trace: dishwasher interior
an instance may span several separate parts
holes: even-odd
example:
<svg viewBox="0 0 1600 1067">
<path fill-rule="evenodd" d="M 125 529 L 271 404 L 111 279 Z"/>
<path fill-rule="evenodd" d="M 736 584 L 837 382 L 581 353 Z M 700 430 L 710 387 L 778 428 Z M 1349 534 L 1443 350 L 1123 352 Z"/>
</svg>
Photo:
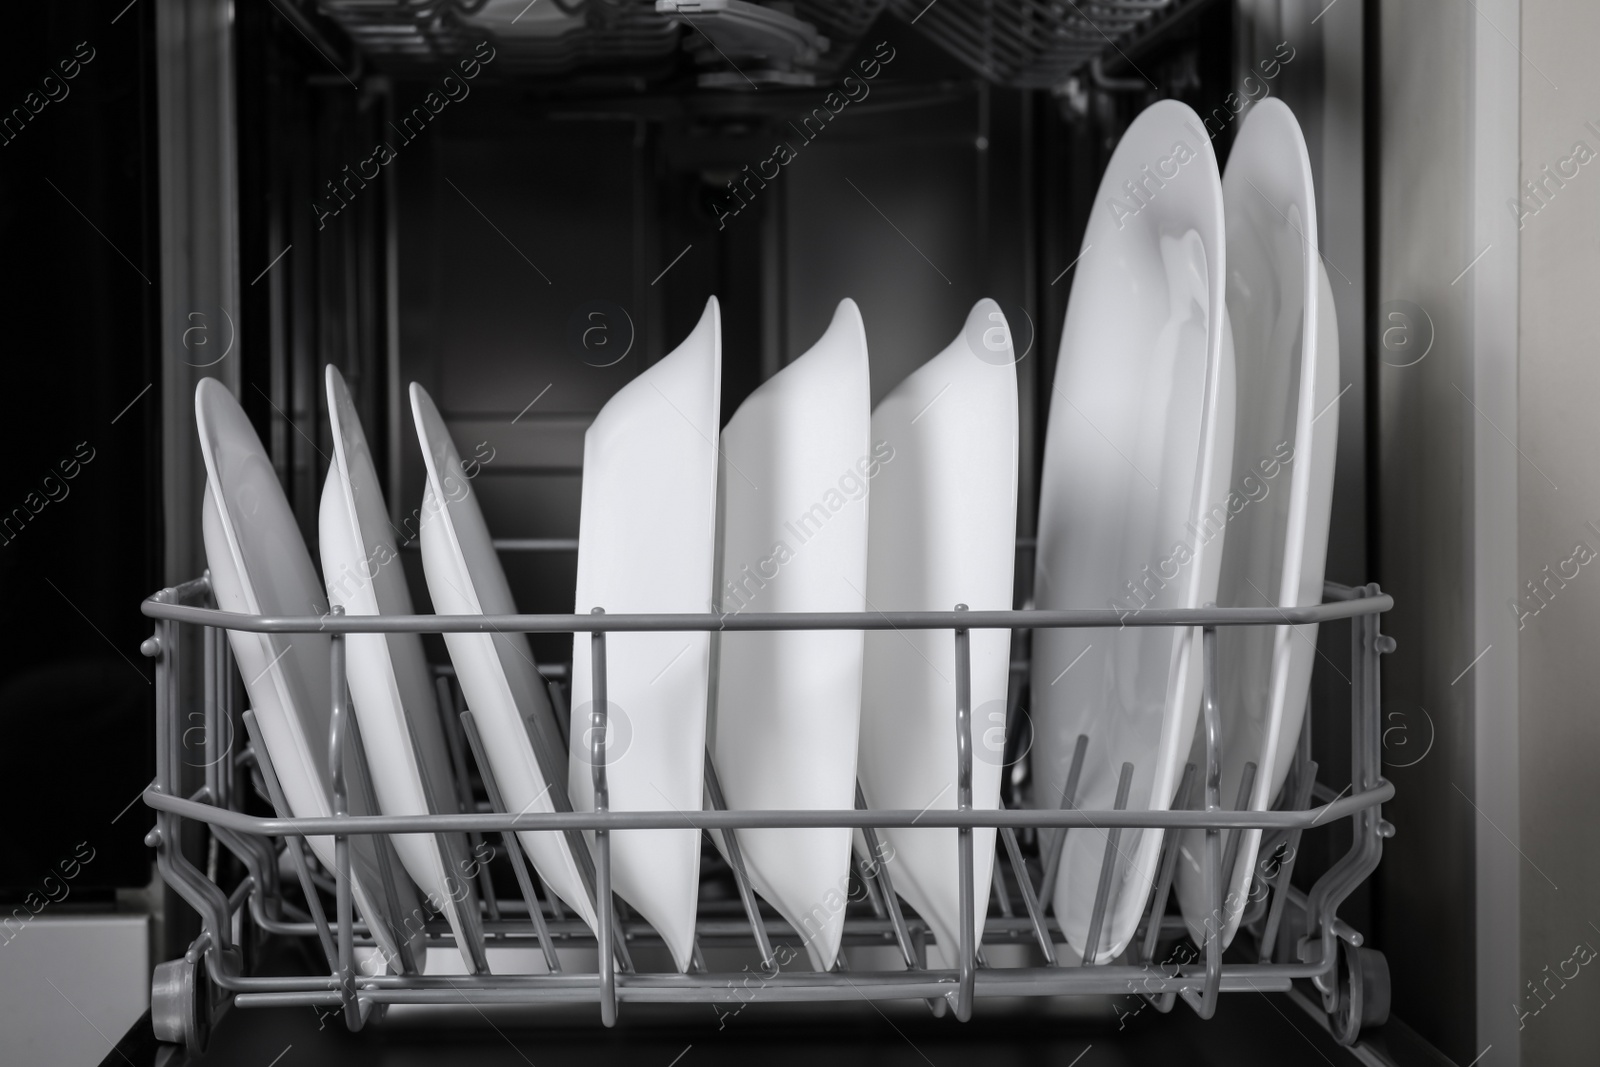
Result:
<svg viewBox="0 0 1600 1067">
<path fill-rule="evenodd" d="M 1016 610 L 1030 609 L 1043 440 L 1063 319 L 1100 177 L 1124 130 L 1154 100 L 1189 104 L 1221 161 L 1251 104 L 1271 96 L 1289 103 L 1307 134 L 1322 230 L 1351 274 L 1335 291 L 1343 381 L 1362 382 L 1374 309 L 1362 153 L 1373 137 L 1358 59 L 1373 48 L 1377 5 L 1207 0 L 772 0 L 159 0 L 99 20 L 124 36 L 100 67 L 122 82 L 124 137 L 140 150 L 126 209 L 154 291 L 135 314 L 142 364 L 101 376 L 118 399 L 151 382 L 110 462 L 123 466 L 124 507 L 146 528 L 116 548 L 123 608 L 164 587 L 116 643 L 143 641 L 145 694 L 116 683 L 125 748 L 151 754 L 105 790 L 133 797 L 150 775 L 177 798 L 203 790 L 257 819 L 273 813 L 244 753 L 243 688 L 220 632 L 164 607 L 212 607 L 199 531 L 204 475 L 189 400 L 200 377 L 222 378 L 256 427 L 307 543 L 314 545 L 334 434 L 321 393 L 325 366 L 340 369 L 365 426 L 418 613 L 431 611 L 417 540 L 427 471 L 412 428 L 407 385 L 425 386 L 462 451 L 520 613 L 558 616 L 573 610 L 585 433 L 604 403 L 691 333 L 709 295 L 722 307 L 721 419 L 819 338 L 842 297 L 856 301 L 866 330 L 873 404 L 960 331 L 974 301 L 994 298 L 1010 323 L 1019 399 Z M 862 869 L 837 994 L 743 1008 L 744 997 L 639 1004 L 427 999 L 354 1009 L 347 989 L 308 1006 L 284 976 L 322 969 L 316 935 L 352 937 L 327 871 L 299 886 L 286 865 L 177 808 L 119 814 L 87 901 L 122 908 L 147 891 L 157 996 L 145 1018 L 112 1052 L 131 1062 L 231 1062 L 248 1052 L 380 1063 L 533 1054 L 538 1063 L 613 1054 L 847 1059 L 1032 1054 L 1118 1063 L 1201 1049 L 1211 1062 L 1277 1062 L 1301 1040 L 1332 1062 L 1448 1062 L 1402 1020 L 1438 1015 L 1434 964 L 1384 958 L 1385 937 L 1430 904 L 1389 884 L 1377 854 L 1404 847 L 1374 801 L 1322 824 L 1271 831 L 1277 859 L 1226 966 L 1294 966 L 1337 939 L 1339 965 L 1314 980 L 1273 975 L 1271 996 L 1201 952 L 1175 959 L 1185 928 L 1162 894 L 1141 929 L 1144 960 L 1209 985 L 1116 989 L 1081 967 L 1081 983 L 959 1002 L 912 985 L 900 1001 L 847 996 L 851 973 L 914 965 L 925 929 L 901 916 L 892 891 Z M 1405 739 L 1380 699 L 1383 594 L 1374 584 L 1371 391 L 1363 385 L 1342 405 L 1327 570 L 1327 614 L 1283 812 L 1377 794 Z M 1058 962 L 1041 890 L 1052 828 L 1019 824 L 1001 833 L 985 949 L 972 982 Z M 621 908 L 617 928 L 633 957 L 609 980 L 579 922 L 529 896 L 520 862 L 501 853 L 481 877 L 491 935 L 523 945 L 583 944 L 603 983 L 673 968 L 647 926 Z M 749 974 L 784 936 L 783 921 L 754 905 L 741 870 L 704 849 L 701 976 Z M 1030 806 L 1026 630 L 1013 633 L 1003 801 L 1008 810 Z M 237 1007 L 215 977 L 190 875 L 220 887 L 235 973 L 270 977 Z M 528 634 L 558 704 L 570 698 L 571 633 Z M 446 704 L 463 708 L 442 636 L 423 638 Z M 262 911 L 253 893 L 275 877 L 284 909 Z M 164 878 L 148 891 L 150 846 L 161 848 Z M 474 770 L 474 811 L 489 808 L 490 784 Z"/>
</svg>

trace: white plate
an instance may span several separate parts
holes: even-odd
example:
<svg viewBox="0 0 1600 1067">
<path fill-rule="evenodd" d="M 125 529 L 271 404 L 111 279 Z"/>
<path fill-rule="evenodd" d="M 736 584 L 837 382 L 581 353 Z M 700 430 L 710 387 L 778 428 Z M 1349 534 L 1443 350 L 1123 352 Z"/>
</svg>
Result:
<svg viewBox="0 0 1600 1067">
<path fill-rule="evenodd" d="M 352 634 L 347 637 L 346 675 L 380 810 L 387 815 L 457 814 L 461 807 L 420 634 Z M 351 616 L 412 614 L 412 604 L 374 464 L 350 394 L 339 371 L 329 363 L 324 374 L 334 454 L 322 495 L 319 518 L 319 543 L 328 598 Z M 464 835 L 399 834 L 391 838 L 402 863 L 433 909 L 443 912 L 469 971 L 485 958 L 470 848 Z"/>
<path fill-rule="evenodd" d="M 503 801 L 516 813 L 571 810 L 566 784 L 566 756 L 546 686 L 539 674 L 525 635 L 518 633 L 472 634 L 445 634 L 445 641 L 468 707 L 472 712 Z M 512 614 L 517 610 L 496 550 L 453 440 L 431 397 L 416 382 L 409 387 L 413 416 L 428 475 L 419 519 L 422 561 L 435 611 L 445 615 Z M 595 909 L 579 865 L 588 863 L 587 851 L 575 853 L 568 835 L 546 831 L 520 831 L 518 837 L 546 885 L 593 927 Z"/>
<path fill-rule="evenodd" d="M 871 610 L 949 610 L 964 602 L 972 610 L 1010 609 L 1013 601 L 1018 432 L 1017 392 L 1009 329 L 996 303 L 985 298 L 973 306 L 962 335 L 882 399 L 872 416 L 873 467 L 867 597 Z M 858 774 L 870 808 L 951 810 L 957 807 L 954 645 L 951 631 L 868 631 Z M 932 927 L 937 941 L 928 948 L 931 966 L 954 967 L 959 963 L 958 833 L 953 829 L 885 829 L 893 885 Z M 1004 746 L 1010 631 L 970 630 L 974 809 L 998 809 Z M 988 903 L 995 830 L 974 830 L 974 928 L 981 940 Z"/>
<path fill-rule="evenodd" d="M 585 615 L 598 606 L 611 613 L 706 613 L 712 601 L 715 549 L 721 349 L 718 303 L 711 298 L 698 325 L 679 347 L 636 377 L 609 400 L 586 432 L 575 609 Z M 700 810 L 702 803 L 709 654 L 709 633 L 614 633 L 607 641 L 609 807 L 614 810 Z M 660 932 L 680 970 L 687 970 L 693 946 L 699 864 L 698 830 L 620 830 L 610 835 L 614 888 Z M 594 809 L 589 743 L 592 731 L 591 635 L 577 634 L 574 645 L 569 791 L 576 809 Z"/>
<path fill-rule="evenodd" d="M 721 440 L 718 599 L 722 612 L 863 611 L 866 591 L 871 410 L 867 342 L 858 308 L 848 298 L 840 303 L 829 329 L 811 349 L 751 393 L 724 428 Z M 726 804 L 731 809 L 847 809 L 854 808 L 863 647 L 861 631 L 727 632 L 716 635 L 716 695 L 707 729 Z M 851 830 L 841 829 L 742 829 L 737 836 L 752 885 L 799 931 L 815 969 L 830 970 L 838 948 L 849 887 Z"/>
<path fill-rule="evenodd" d="M 1297 607 L 1321 603 L 1337 440 L 1338 340 L 1332 293 L 1319 254 L 1313 175 L 1301 129 L 1288 105 L 1271 98 L 1254 107 L 1238 132 L 1222 184 L 1227 223 L 1228 306 L 1234 332 L 1238 382 L 1236 440 L 1226 522 L 1228 528 L 1217 600 L 1221 605 Z M 1246 761 L 1258 764 L 1248 809 L 1265 810 L 1282 787 L 1302 722 L 1316 649 L 1317 626 L 1218 629 L 1218 656 L 1223 758 L 1220 803 L 1235 806 Z M 1182 836 L 1176 888 L 1186 921 L 1197 943 L 1218 930 L 1203 885 L 1204 833 L 1189 832 Z M 1246 900 L 1261 834 L 1250 829 L 1240 841 L 1235 867 L 1224 888 L 1223 945 L 1230 943 Z M 1204 748 L 1197 744 L 1192 758 L 1203 768 Z"/>
<path fill-rule="evenodd" d="M 1063 331 L 1043 462 L 1035 601 L 1037 608 L 1199 607 L 1215 598 L 1223 537 L 1197 535 L 1198 522 L 1225 493 L 1232 452 L 1234 391 L 1232 349 L 1224 309 L 1225 253 L 1221 185 L 1211 144 L 1191 108 L 1166 100 L 1147 108 L 1126 131 L 1107 168 L 1092 208 Z M 1170 806 L 1194 730 L 1202 681 L 1199 630 L 1125 628 L 1120 630 L 1044 629 L 1034 631 L 1032 694 L 1036 728 L 1033 804 L 1050 808 L 1059 805 L 1078 735 L 1089 738 L 1076 806 L 1112 808 L 1123 762 L 1133 764 L 1130 810 L 1165 810 Z M 1162 837 L 1160 831 L 1125 831 L 1095 962 L 1114 959 L 1130 939 L 1148 897 Z M 1053 903 L 1070 945 L 1081 953 L 1085 945 L 1108 835 L 1096 828 L 1068 832 Z"/>
<path fill-rule="evenodd" d="M 212 587 L 219 607 L 225 611 L 273 616 L 322 616 L 329 611 L 309 553 L 269 459 L 239 403 L 217 379 L 205 377 L 196 388 L 196 421 L 208 478 L 202 509 L 203 535 Z M 268 635 L 229 630 L 228 635 L 260 732 L 290 810 L 283 815 L 304 818 L 332 816 L 331 783 L 327 760 L 331 696 L 330 639 L 324 634 Z M 376 839 L 359 835 L 351 837 L 352 892 L 358 911 L 374 930 L 383 953 L 371 966 L 381 971 L 385 959 L 398 972 L 399 942 L 420 936 L 424 914 L 408 882 L 385 888 Z M 362 753 L 353 745 L 346 748 L 347 807 L 351 815 L 378 814 L 366 804 L 370 781 Z M 310 848 L 329 871 L 336 869 L 332 837 L 310 837 Z"/>
</svg>

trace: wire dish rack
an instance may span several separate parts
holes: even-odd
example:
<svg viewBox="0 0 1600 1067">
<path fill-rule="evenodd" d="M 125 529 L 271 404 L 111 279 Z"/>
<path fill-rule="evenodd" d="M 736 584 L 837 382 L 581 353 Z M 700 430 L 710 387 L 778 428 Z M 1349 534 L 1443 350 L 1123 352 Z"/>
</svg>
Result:
<svg viewBox="0 0 1600 1067">
<path fill-rule="evenodd" d="M 721 2 L 683 6 L 687 18 L 658 8 L 649 0 L 548 0 L 542 10 L 510 0 L 491 5 L 487 0 L 315 0 L 315 11 L 337 23 L 359 50 L 386 69 L 433 69 L 470 53 L 480 41 L 493 40 L 500 67 L 536 77 L 594 68 L 630 69 L 648 79 L 670 76 L 672 60 L 685 45 L 698 49 L 718 35 L 712 24 L 730 6 Z M 885 10 L 992 83 L 1018 88 L 1056 88 L 1097 59 L 1112 61 L 1209 0 L 793 0 L 788 3 L 759 0 L 741 6 L 752 16 L 801 23 L 825 35 L 832 45 L 802 67 L 827 82 L 851 60 L 858 42 Z M 762 71 L 762 48 L 738 51 L 717 44 L 727 78 L 716 85 L 741 90 L 752 84 L 736 73 Z M 279 12 L 301 27 L 307 16 L 295 5 L 292 12 Z"/>
<path fill-rule="evenodd" d="M 156 628 L 142 649 L 157 665 L 157 775 L 143 796 L 157 820 L 148 837 L 164 880 L 199 914 L 201 931 L 184 956 L 156 967 L 151 1013 L 158 1038 L 203 1050 L 214 1021 L 226 1007 L 310 1006 L 339 1013 L 354 1031 L 392 1004 L 596 1004 L 602 1022 L 613 1025 L 622 1002 L 717 1003 L 924 1000 L 934 1012 L 969 1019 L 976 998 L 1137 994 L 1165 1013 L 1180 997 L 1202 1017 L 1211 1017 L 1223 991 L 1288 991 L 1308 980 L 1316 994 L 1291 993 L 1312 1011 L 1317 993 L 1332 1033 L 1346 1045 L 1387 1015 L 1387 965 L 1337 913 L 1344 900 L 1375 869 L 1392 828 L 1379 811 L 1395 790 L 1381 775 L 1379 656 L 1394 649 L 1378 624 L 1393 602 L 1376 587 L 1326 586 L 1324 604 L 1303 608 L 967 611 L 771 614 L 259 617 L 217 611 L 204 577 L 153 594 L 141 606 Z M 606 636 L 629 631 L 949 629 L 957 688 L 950 722 L 959 744 L 956 810 L 863 810 L 818 811 L 726 810 L 708 758 L 708 810 L 633 812 L 606 807 Z M 419 816 L 351 816 L 343 753 L 359 755 L 345 682 L 346 634 L 495 632 L 589 633 L 594 665 L 592 772 L 598 811 L 505 814 L 468 712 L 461 717 L 489 803 L 465 803 L 460 813 Z M 972 629 L 1117 628 L 1125 626 L 1193 627 L 1202 630 L 1204 767 L 1188 766 L 1172 811 L 1125 810 L 1126 783 L 1113 810 L 1079 810 L 1072 804 L 1087 739 L 1081 737 L 1061 808 L 976 810 L 972 806 L 970 635 Z M 1305 729 L 1277 810 L 1231 811 L 1219 795 L 1222 734 L 1216 688 L 1217 628 L 1321 623 L 1352 620 L 1351 784 L 1337 796 L 1318 783 Z M 499 835 L 522 899 L 497 899 L 487 876 L 480 881 L 489 943 L 539 948 L 550 973 L 429 976 L 404 949 L 393 973 L 369 975 L 357 968 L 358 951 L 375 943 L 352 912 L 350 837 L 418 832 Z M 1204 831 L 1204 882 L 1215 915 L 1223 915 L 1223 871 L 1232 871 L 1241 829 L 1262 829 L 1261 857 L 1229 962 L 1216 935 L 1193 948 L 1181 919 L 1166 914 L 1177 857 L 1176 834 L 1167 832 L 1143 925 L 1116 962 L 1076 966 L 1048 904 L 1065 828 L 1099 828 L 1108 839 L 1088 940 L 1098 942 L 1122 831 L 1143 828 Z M 276 781 L 263 745 L 231 751 L 236 722 L 254 728 L 252 713 L 239 710 L 226 631 L 330 634 L 333 660 L 329 749 L 335 817 L 262 817 L 245 813 L 248 784 L 270 799 Z M 843 943 L 897 948 L 902 969 L 782 972 L 772 941 L 794 931 L 760 907 L 742 867 L 736 832 L 749 827 L 847 827 L 862 830 L 870 856 L 857 854 Z M 660 939 L 612 896 L 609 833 L 619 829 L 722 830 L 739 903 L 703 901 L 690 973 L 648 973 L 635 968 L 630 950 Z M 928 929 L 896 896 L 890 862 L 875 862 L 879 829 L 914 825 L 957 829 L 961 910 L 957 969 L 927 967 Z M 593 831 L 595 914 L 612 917 L 594 933 L 546 891 L 541 899 L 515 837 L 516 830 Z M 269 938 L 315 939 L 328 962 L 326 973 L 266 976 L 249 973 L 244 950 Z M 1290 884 L 1302 832 L 1349 819 L 1352 844 L 1305 894 Z M 994 904 L 980 940 L 973 921 L 974 884 L 973 829 L 997 828 Z M 707 971 L 698 942 L 759 952 L 761 976 Z M 336 870 L 321 873 L 303 845 L 308 835 L 335 839 Z M 556 946 L 594 948 L 594 972 L 564 971 Z M 211 831 L 205 871 L 181 846 L 201 823 Z M 219 884 L 218 843 L 244 872 L 232 887 Z M 304 902 L 294 902 L 280 878 L 280 852 L 296 873 Z M 424 932 L 428 946 L 453 946 L 449 928 L 435 917 Z M 195 724 L 203 720 L 203 784 L 191 759 Z M 995 945 L 1028 946 L 1005 956 L 1029 965 L 1000 966 Z"/>
</svg>

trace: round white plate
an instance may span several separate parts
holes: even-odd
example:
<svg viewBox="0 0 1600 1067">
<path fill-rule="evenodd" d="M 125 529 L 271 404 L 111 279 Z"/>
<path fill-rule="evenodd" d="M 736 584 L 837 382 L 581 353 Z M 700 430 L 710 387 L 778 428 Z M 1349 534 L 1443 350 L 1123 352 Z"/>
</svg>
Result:
<svg viewBox="0 0 1600 1067">
<path fill-rule="evenodd" d="M 208 478 L 202 509 L 202 530 L 213 592 L 220 610 L 272 616 L 323 616 L 329 610 L 309 553 L 271 463 L 245 413 L 220 380 L 205 378 L 196 386 L 196 423 Z M 229 630 L 228 636 L 268 754 L 290 810 L 280 814 L 303 818 L 333 815 L 328 753 L 331 693 L 330 640 L 325 634 L 269 635 Z M 399 943 L 420 935 L 425 916 L 408 883 L 385 888 L 375 838 L 358 834 L 351 839 L 352 893 L 358 910 L 375 933 L 381 952 L 372 966 L 399 971 Z M 365 803 L 371 781 L 361 751 L 351 744 L 345 760 L 349 814 L 378 814 Z M 309 837 L 311 850 L 330 872 L 336 868 L 332 837 Z"/>
<path fill-rule="evenodd" d="M 1331 289 L 1317 249 L 1316 203 L 1309 157 L 1299 125 L 1288 105 L 1271 98 L 1256 105 L 1240 127 L 1223 180 L 1227 230 L 1227 302 L 1234 332 L 1238 385 L 1236 435 L 1226 515 L 1227 532 L 1217 599 L 1222 606 L 1293 608 L 1321 603 L 1337 441 L 1338 339 Z M 1223 756 L 1220 803 L 1234 807 L 1247 761 L 1258 765 L 1247 807 L 1258 812 L 1269 807 L 1283 784 L 1301 727 L 1316 650 L 1317 626 L 1218 629 L 1218 663 Z M 1176 876 L 1179 903 L 1197 944 L 1222 929 L 1224 947 L 1230 942 L 1243 912 L 1261 831 L 1247 830 L 1239 845 L 1234 869 L 1224 885 L 1223 915 L 1218 918 L 1204 895 L 1204 832 L 1184 833 Z M 1197 743 L 1192 758 L 1203 767 L 1204 747 Z"/>
<path fill-rule="evenodd" d="M 586 433 L 575 610 L 585 615 L 598 606 L 611 613 L 705 613 L 712 603 L 715 552 L 721 347 L 718 303 L 712 297 L 695 329 L 674 351 L 638 375 L 607 402 Z M 698 810 L 702 807 L 710 642 L 708 633 L 617 633 L 607 637 L 609 807 L 614 810 Z M 619 830 L 610 835 L 614 888 L 660 932 L 680 970 L 687 970 L 693 948 L 699 865 L 699 833 L 685 830 Z M 574 645 L 569 791 L 576 809 L 593 810 L 594 799 L 589 745 L 593 728 L 590 634 L 577 634 Z"/>
<path fill-rule="evenodd" d="M 445 641 L 468 707 L 472 712 L 503 801 L 516 813 L 572 810 L 567 795 L 566 756 L 546 686 L 539 675 L 526 636 L 520 633 L 445 634 Z M 514 614 L 517 609 L 492 539 L 450 433 L 430 396 L 416 382 L 409 386 L 413 417 L 428 475 L 419 519 L 422 560 L 434 609 L 442 615 Z M 574 853 L 573 837 L 549 831 L 519 831 L 518 837 L 546 885 L 594 927 L 594 903 L 579 867 L 590 860 L 586 852 Z"/>
<path fill-rule="evenodd" d="M 1043 461 L 1035 599 L 1038 609 L 1199 607 L 1216 597 L 1223 531 L 1207 536 L 1198 523 L 1225 494 L 1233 442 L 1233 359 L 1224 306 L 1225 254 L 1221 184 L 1210 141 L 1191 108 L 1170 99 L 1150 106 L 1128 128 L 1108 165 L 1090 214 L 1063 331 Z M 1089 741 L 1076 801 L 1079 808 L 1113 808 L 1122 764 L 1132 763 L 1130 810 L 1165 810 L 1170 806 L 1195 727 L 1202 684 L 1200 636 L 1196 628 L 1040 629 L 1033 634 L 1034 805 L 1059 806 L 1078 735 Z M 1116 870 L 1094 961 L 1113 960 L 1127 945 L 1147 901 L 1161 842 L 1160 831 L 1123 831 L 1115 854 Z M 1083 953 L 1108 835 L 1097 828 L 1068 832 L 1052 903 L 1071 947 Z"/>
<path fill-rule="evenodd" d="M 722 612 L 864 611 L 866 591 L 871 410 L 867 343 L 858 307 L 847 298 L 841 302 L 827 331 L 812 348 L 756 389 L 740 406 L 721 434 L 718 601 Z M 854 808 L 863 647 L 861 631 L 728 632 L 716 635 L 716 695 L 707 729 L 726 804 L 731 809 L 847 809 Z M 831 969 L 839 945 L 849 884 L 851 829 L 742 829 L 737 836 L 751 883 L 799 932 L 817 971 Z"/>
<path fill-rule="evenodd" d="M 457 814 L 461 807 L 420 634 L 352 634 L 347 637 L 346 674 L 380 809 L 386 815 Z M 412 614 L 412 604 L 374 464 L 352 400 L 341 373 L 329 363 L 324 375 L 334 454 L 322 495 L 319 519 L 320 552 L 329 600 L 351 616 Z M 472 972 L 483 959 L 483 938 L 470 850 L 464 835 L 399 834 L 391 838 L 402 863 L 433 909 L 443 912 L 465 963 Z"/>
<path fill-rule="evenodd" d="M 1009 327 L 995 302 L 985 298 L 972 308 L 961 336 L 899 384 L 873 411 L 867 600 L 871 610 L 949 610 L 963 602 L 974 611 L 1012 608 L 1017 494 L 1018 401 Z M 954 641 L 951 631 L 868 631 L 858 767 L 864 796 L 873 808 L 949 810 L 957 808 Z M 958 833 L 953 829 L 882 829 L 893 885 L 932 927 L 937 941 L 928 947 L 930 965 L 953 968 L 959 964 Z M 1004 755 L 1010 631 L 970 630 L 974 809 L 998 809 Z M 995 830 L 979 828 L 973 832 L 975 929 L 980 942 L 989 898 Z"/>
</svg>

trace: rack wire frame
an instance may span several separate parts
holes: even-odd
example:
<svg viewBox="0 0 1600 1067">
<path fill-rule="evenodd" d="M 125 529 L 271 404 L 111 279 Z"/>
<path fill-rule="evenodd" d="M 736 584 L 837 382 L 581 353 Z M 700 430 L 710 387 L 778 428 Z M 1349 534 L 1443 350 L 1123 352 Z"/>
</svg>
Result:
<svg viewBox="0 0 1600 1067">
<path fill-rule="evenodd" d="M 895 894 L 888 863 L 854 862 L 875 915 L 846 917 L 845 943 L 895 943 L 906 966 L 901 971 L 765 973 L 753 998 L 771 1002 L 924 999 L 936 1013 L 969 1019 L 975 998 L 1135 993 L 1167 1012 L 1180 996 L 1204 1019 L 1213 1015 L 1222 991 L 1287 991 L 1295 980 L 1311 980 L 1335 1022 L 1360 996 L 1341 981 L 1363 939 L 1337 916 L 1340 905 L 1375 869 L 1392 828 L 1380 814 L 1395 788 L 1381 777 L 1379 657 L 1395 647 L 1378 623 L 1394 602 L 1375 586 L 1326 585 L 1324 604 L 1301 608 L 1144 609 L 909 612 L 586 615 L 262 617 L 212 609 L 208 576 L 159 591 L 142 603 L 156 630 L 141 649 L 156 661 L 157 776 L 142 796 L 157 818 L 148 838 L 164 880 L 200 915 L 201 931 L 183 958 L 158 966 L 152 999 L 157 1037 L 203 1049 L 212 1019 L 227 1005 L 337 1008 L 353 1031 L 388 1004 L 598 1004 L 603 1023 L 613 1026 L 620 1002 L 746 1003 L 745 975 L 706 972 L 697 941 L 691 973 L 640 973 L 633 969 L 626 941 L 648 933 L 644 924 L 619 922 L 611 881 L 609 832 L 622 829 L 685 828 L 723 831 L 752 944 L 771 966 L 771 939 L 788 925 L 761 915 L 738 853 L 736 830 L 759 827 L 850 827 L 862 830 L 874 857 L 878 830 L 910 826 L 957 829 L 961 909 L 958 969 L 925 967 L 926 927 L 906 918 Z M 725 810 L 713 770 L 708 777 L 710 811 L 610 811 L 607 801 L 606 635 L 620 631 L 952 630 L 956 676 L 957 808 L 925 811 L 864 809 L 828 811 Z M 342 752 L 359 746 L 345 682 L 345 636 L 351 633 L 437 632 L 589 633 L 595 676 L 590 749 L 596 811 L 350 816 Z M 1080 810 L 1072 802 L 1087 740 L 1081 736 L 1061 808 L 975 810 L 971 797 L 970 630 L 1129 627 L 1196 627 L 1202 637 L 1205 767 L 1189 767 L 1170 811 L 1126 810 L 1128 765 L 1113 810 Z M 1222 760 L 1216 655 L 1219 627 L 1302 625 L 1352 619 L 1352 785 L 1327 803 L 1310 807 L 1316 769 L 1304 734 L 1279 810 L 1227 810 L 1219 796 Z M 523 922 L 502 919 L 491 889 L 485 899 L 490 933 L 531 935 L 544 951 L 548 974 L 424 977 L 409 949 L 401 948 L 397 974 L 366 975 L 355 966 L 355 950 L 369 932 L 352 916 L 350 836 L 378 835 L 381 867 L 392 885 L 394 862 L 382 846 L 389 834 L 418 832 L 502 835 L 529 915 Z M 1241 829 L 1263 829 L 1262 855 L 1286 845 L 1288 854 L 1246 909 L 1242 924 L 1258 933 L 1260 963 L 1224 963 L 1220 937 L 1205 937 L 1199 961 L 1155 963 L 1160 937 L 1183 928 L 1164 915 L 1175 866 L 1177 834 L 1167 832 L 1145 918 L 1120 963 L 1065 967 L 1057 950 L 1065 936 L 1046 914 L 1054 864 L 1067 828 L 1107 831 L 1108 843 L 1088 941 L 1098 943 L 1118 833 L 1131 828 L 1204 831 L 1204 885 L 1215 916 L 1223 915 L 1224 871 L 1232 871 Z M 286 810 L 260 740 L 236 756 L 217 749 L 234 721 L 234 690 L 226 631 L 329 634 L 333 666 L 329 750 L 335 815 L 324 818 L 259 817 L 243 813 L 239 768 L 253 761 L 278 811 Z M 547 922 L 515 838 L 519 830 L 594 831 L 592 887 L 599 923 L 596 974 L 561 971 L 552 932 L 575 945 L 589 929 L 550 897 L 554 919 Z M 974 926 L 972 830 L 994 827 L 1021 893 L 1026 916 L 1004 915 L 985 924 L 1037 942 L 1045 966 L 993 967 L 983 958 Z M 328 962 L 327 975 L 269 976 L 246 974 L 236 921 L 245 908 L 263 935 L 316 937 Z M 204 783 L 181 796 L 181 769 L 194 697 L 180 662 L 183 626 L 203 631 Z M 1303 896 L 1289 884 L 1295 848 L 1304 829 L 1351 819 L 1350 849 Z M 227 892 L 177 845 L 189 820 L 206 825 L 248 873 Z M 335 839 L 334 918 L 325 916 L 303 842 L 308 835 Z M 305 892 L 305 919 L 288 918 L 277 872 L 278 837 Z M 1025 827 L 1040 833 L 1043 882 L 1036 892 L 1016 836 Z M 461 719 L 492 802 L 497 791 L 468 712 Z M 741 923 L 704 913 L 697 929 L 706 936 L 738 937 Z M 1303 932 L 1287 952 L 1274 949 L 1286 924 Z M 1360 1026 L 1359 1006 L 1340 1039 L 1353 1042 Z M 1203 807 L 1186 807 L 1198 776 Z M 453 943 L 437 926 L 428 943 Z M 1011 911 L 998 861 L 1002 908 Z M 253 715 L 240 718 L 256 738 Z"/>
</svg>

